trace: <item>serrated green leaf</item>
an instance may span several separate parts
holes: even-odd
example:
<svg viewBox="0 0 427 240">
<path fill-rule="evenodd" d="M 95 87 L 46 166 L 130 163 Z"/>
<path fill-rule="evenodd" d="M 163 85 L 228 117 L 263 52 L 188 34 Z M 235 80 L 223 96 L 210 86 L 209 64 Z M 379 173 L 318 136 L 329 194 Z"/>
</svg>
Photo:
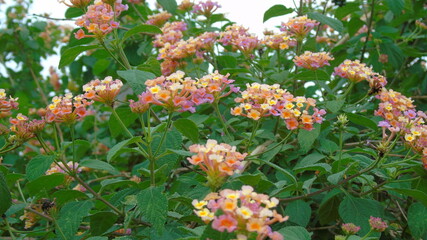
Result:
<svg viewBox="0 0 427 240">
<path fill-rule="evenodd" d="M 370 216 L 384 218 L 384 208 L 378 201 L 367 199 L 355 198 L 347 195 L 341 203 L 339 207 L 339 214 L 343 221 L 347 223 L 353 223 L 356 225 L 361 227 L 360 233 L 362 236 L 369 232 L 370 226 L 368 221 Z"/>
<path fill-rule="evenodd" d="M 171 13 L 174 14 L 175 14 L 176 11 L 178 6 L 176 0 L 157 0 L 157 4 L 158 2 L 166 11 Z"/>
<path fill-rule="evenodd" d="M 107 156 L 107 162 L 109 162 L 118 156 L 118 154 L 119 150 L 128 145 L 142 141 L 140 136 L 136 137 L 134 137 L 120 142 L 115 145 L 108 151 Z"/>
<path fill-rule="evenodd" d="M 92 201 L 86 200 L 88 201 L 70 202 L 64 205 L 61 209 L 58 215 L 59 217 L 56 222 L 56 231 L 57 235 L 63 239 L 72 239 L 77 231 L 84 217 L 88 215 L 90 210 L 94 205 Z"/>
<path fill-rule="evenodd" d="M 298 141 L 300 145 L 302 151 L 306 153 L 307 152 L 310 150 L 313 144 L 319 135 L 321 126 L 319 124 L 315 124 L 314 127 L 314 129 L 310 131 L 308 131 L 304 129 L 300 129 L 298 135 Z"/>
<path fill-rule="evenodd" d="M 338 219 L 339 217 L 338 208 L 340 201 L 340 200 L 337 196 L 333 196 L 319 206 L 318 212 L 319 222 L 323 225 L 325 225 Z"/>
<path fill-rule="evenodd" d="M 270 19 L 274 17 L 281 16 L 294 12 L 292 8 L 287 8 L 286 6 L 279 4 L 278 4 L 269 8 L 264 14 L 263 18 L 263 22 L 265 22 Z"/>
<path fill-rule="evenodd" d="M 92 159 L 88 159 L 90 160 L 85 160 L 79 163 L 82 166 L 87 167 L 93 169 L 99 170 L 103 170 L 107 171 L 112 174 L 118 174 L 119 172 L 116 168 L 109 164 L 109 163 L 98 160 Z"/>
<path fill-rule="evenodd" d="M 347 116 L 349 121 L 359 125 L 368 127 L 374 130 L 377 130 L 378 128 L 376 123 L 372 120 L 364 116 L 358 114 L 350 113 L 346 113 Z"/>
<path fill-rule="evenodd" d="M 0 172 L 0 212 L 0 216 L 8 210 L 11 205 L 11 195 L 9 190 L 7 186 L 5 178 L 2 172 Z"/>
<path fill-rule="evenodd" d="M 308 18 L 316 20 L 323 24 L 327 25 L 335 30 L 339 32 L 342 32 L 343 30 L 343 26 L 342 22 L 334 18 L 329 17 L 319 13 L 313 12 L 311 12 L 307 14 Z"/>
<path fill-rule="evenodd" d="M 60 59 L 58 68 L 62 68 L 72 63 L 78 55 L 85 51 L 93 49 L 98 48 L 98 45 L 90 45 L 88 46 L 77 46 L 66 49 L 62 54 L 61 52 L 61 57 Z"/>
<path fill-rule="evenodd" d="M 138 207 L 141 212 L 142 218 L 152 224 L 154 229 L 158 232 L 162 232 L 164 229 L 164 225 L 166 221 L 168 209 L 168 202 L 166 196 L 162 192 L 163 189 L 160 187 L 154 187 L 152 186 L 142 191 L 137 195 Z"/>
<path fill-rule="evenodd" d="M 311 240 L 311 235 L 304 227 L 296 226 L 290 226 L 280 229 L 278 232 L 287 240 Z"/>
<path fill-rule="evenodd" d="M 285 215 L 289 216 L 289 221 L 290 221 L 299 225 L 299 226 L 306 227 L 310 219 L 311 215 L 311 209 L 310 205 L 306 202 L 302 200 L 298 200 L 292 202 L 288 204 L 285 210 Z"/>
<path fill-rule="evenodd" d="M 61 173 L 55 173 L 50 175 L 44 176 L 42 176 L 28 183 L 27 183 L 26 187 L 30 195 L 35 195 L 40 192 L 44 192 L 64 183 L 65 177 L 65 175 Z"/>
<path fill-rule="evenodd" d="M 409 207 L 408 214 L 408 225 L 413 237 L 416 239 L 424 239 L 427 235 L 427 207 L 420 203 L 414 203 Z"/>
<path fill-rule="evenodd" d="M 31 181 L 43 175 L 45 175 L 46 171 L 49 169 L 55 158 L 55 156 L 51 155 L 37 155 L 36 157 L 32 158 L 29 162 L 26 167 L 26 175 L 28 180 Z"/>
<path fill-rule="evenodd" d="M 138 95 L 145 91 L 146 88 L 145 83 L 146 80 L 156 78 L 156 76 L 152 73 L 139 70 L 125 70 L 123 71 L 117 71 L 117 74 L 121 77 L 127 81 L 127 82 L 131 87 L 134 93 Z"/>
<path fill-rule="evenodd" d="M 136 34 L 142 33 L 155 34 L 162 34 L 162 31 L 157 26 L 146 24 L 142 24 L 132 28 L 132 29 L 126 32 L 121 40 L 122 42 L 126 40 L 128 38 Z"/>
<path fill-rule="evenodd" d="M 113 226 L 116 221 L 118 217 L 117 215 L 112 212 L 98 212 L 90 216 L 90 230 L 93 236 L 94 235 L 101 235 L 106 231 L 112 226 Z"/>
<path fill-rule="evenodd" d="M 341 109 L 345 102 L 345 100 L 333 100 L 331 101 L 327 101 L 325 105 L 328 110 L 333 113 L 336 113 Z"/>
<path fill-rule="evenodd" d="M 199 131 L 195 123 L 189 119 L 181 118 L 173 122 L 174 127 L 180 132 L 194 143 L 198 143 L 199 141 Z"/>
</svg>

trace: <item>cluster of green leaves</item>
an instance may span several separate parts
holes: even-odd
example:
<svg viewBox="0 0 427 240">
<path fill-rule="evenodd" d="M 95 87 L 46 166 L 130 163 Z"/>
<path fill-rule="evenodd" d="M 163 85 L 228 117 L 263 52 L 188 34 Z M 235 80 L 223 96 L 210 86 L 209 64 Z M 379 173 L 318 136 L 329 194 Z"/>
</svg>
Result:
<svg viewBox="0 0 427 240">
<path fill-rule="evenodd" d="M 233 94 L 222 100 L 219 109 L 232 133 L 232 140 L 224 135 L 220 119 L 209 104 L 199 106 L 196 113 L 174 113 L 170 127 L 166 123 L 168 113 L 160 107 L 152 107 L 152 112 L 139 115 L 131 112 L 127 104 L 117 103 L 115 109 L 120 119 L 111 114 L 109 108 L 99 104 L 94 105 L 95 113 L 74 125 L 76 140 L 72 142 L 70 127 L 61 125 L 59 142 L 55 145 L 56 125 L 48 125 L 42 135 L 55 147 L 55 154 L 47 155 L 40 151 L 37 142 L 27 142 L 25 147 L 3 155 L 0 171 L 0 236 L 72 239 L 204 239 L 231 239 L 228 234 L 215 231 L 200 220 L 193 212 L 192 199 L 202 199 L 210 192 L 204 176 L 186 160 L 189 146 L 211 139 L 237 146 L 241 152 L 251 152 L 259 146 L 280 146 L 254 157 L 245 172 L 231 176 L 222 188 L 238 189 L 243 185 L 252 185 L 256 191 L 280 198 L 279 213 L 289 216 L 289 221 L 272 226 L 287 239 L 332 239 L 334 235 L 342 234 L 339 224 L 351 222 L 361 227 L 360 233 L 348 239 L 359 239 L 369 232 L 369 216 L 380 217 L 391 224 L 383 236 L 395 239 L 427 239 L 427 174 L 420 162 L 409 159 L 413 154 L 400 140 L 385 153 L 376 149 L 382 138 L 381 129 L 377 127 L 379 118 L 373 116 L 378 104 L 372 96 L 358 103 L 370 89 L 366 82 L 358 83 L 345 99 L 341 96 L 348 86 L 347 80 L 332 76 L 334 68 L 346 59 L 362 59 L 377 72 L 386 76 L 389 82 L 387 87 L 414 97 L 419 110 L 426 110 L 427 76 L 424 64 L 427 50 L 425 31 L 415 35 L 415 21 L 425 17 L 427 13 L 422 1 L 392 0 L 361 1 L 347 2 L 344 6 L 306 4 L 294 10 L 277 4 L 264 13 L 264 21 L 281 16 L 284 20 L 292 13 L 305 14 L 323 24 L 303 41 L 300 51 L 331 52 L 335 59 L 329 66 L 315 71 L 294 68 L 295 49 L 275 51 L 264 47 L 250 59 L 228 47 L 216 46 L 215 51 L 201 64 L 193 63 L 191 56 L 181 68 L 190 77 L 200 77 L 215 70 L 236 80 L 235 84 L 243 89 L 246 83 L 279 83 L 295 95 L 317 98 L 319 108 L 327 109 L 326 121 L 311 131 L 301 130 L 290 133 L 283 122 L 272 118 L 263 119 L 248 150 L 244 147 L 251 137 L 255 122 L 230 115 L 230 108 L 235 106 Z M 19 99 L 20 112 L 27 114 L 30 108 L 45 108 L 47 95 L 68 91 L 81 94 L 80 86 L 95 78 L 110 76 L 125 81 L 124 91 L 119 97 L 120 103 L 145 90 L 144 81 L 161 75 L 160 63 L 152 43 L 154 35 L 162 32 L 158 27 L 145 24 L 147 16 L 161 11 L 144 4 L 130 4 L 130 8 L 120 18 L 122 28 L 117 31 L 118 38 L 106 37 L 105 43 L 111 51 L 121 47 L 131 66 L 127 68 L 116 62 L 97 40 L 92 38 L 75 39 L 74 34 L 52 27 L 50 43 L 39 35 L 46 30 L 47 22 L 12 16 L 10 12 L 20 15 L 26 12 L 25 4 L 9 8 L 7 25 L 0 31 L 1 64 L 6 65 L 7 73 L 1 76 L 0 87 Z M 176 0 L 157 0 L 161 7 L 174 15 L 171 20 L 185 20 L 188 25 L 185 38 L 209 31 L 222 31 L 233 23 L 220 13 L 215 13 L 207 20 L 179 10 Z M 40 59 L 52 54 L 65 33 L 70 40 L 61 46 L 61 88 L 55 90 L 48 78 L 42 77 Z M 82 192 L 72 189 L 78 183 L 64 173 L 45 175 L 52 163 L 62 158 L 70 161 L 74 155 L 80 165 L 91 169 L 77 175 L 92 191 Z M 37 224 L 29 230 L 24 229 L 24 223 L 18 217 L 47 202 L 54 202 L 55 207 L 39 211 Z M 157 149 L 154 173 L 150 171 L 150 162 L 141 155 L 141 149 Z M 70 7 L 65 18 L 76 18 L 83 14 L 81 10 Z M 345 127 L 336 123 L 339 114 L 345 114 L 349 121 Z M 332 39 L 332 44 L 316 43 L 316 36 L 326 36 Z M 357 32 L 365 25 L 370 26 L 370 34 Z M 117 233 L 118 229 L 132 229 L 132 234 Z M 380 54 L 388 55 L 388 62 L 379 62 Z M 10 62 L 14 62 L 22 68 L 11 69 Z M 329 32 L 322 29 L 326 24 L 335 31 Z M 142 182 L 131 181 L 131 176 L 138 176 Z M 148 130 L 151 138 L 148 145 L 141 145 L 146 142 Z M 151 124 L 151 128 L 141 126 L 140 121 Z M 153 173 L 156 185 L 149 184 Z M 131 137 L 123 128 L 122 123 L 130 131 Z M 7 140 L 0 138 L 1 145 Z M 280 144 L 288 136 L 286 143 Z"/>
</svg>

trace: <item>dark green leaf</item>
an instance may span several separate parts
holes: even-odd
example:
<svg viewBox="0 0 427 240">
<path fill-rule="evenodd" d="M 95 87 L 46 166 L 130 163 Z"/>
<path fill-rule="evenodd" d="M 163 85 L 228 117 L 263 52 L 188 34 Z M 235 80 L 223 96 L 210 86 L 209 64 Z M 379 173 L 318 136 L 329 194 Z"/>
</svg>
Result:
<svg viewBox="0 0 427 240">
<path fill-rule="evenodd" d="M 54 174 L 40 177 L 31 182 L 27 183 L 26 187 L 30 195 L 35 195 L 40 192 L 44 192 L 64 183 L 65 177 L 65 175 L 61 173 L 56 173 Z"/>
<path fill-rule="evenodd" d="M 350 113 L 346 113 L 347 116 L 349 121 L 359 125 L 368 127 L 374 130 L 377 130 L 378 128 L 376 123 L 372 120 L 364 116 L 358 114 Z"/>
<path fill-rule="evenodd" d="M 81 8 L 77 8 L 71 7 L 69 9 L 68 7 L 65 13 L 65 18 L 69 18 L 67 19 L 78 17 L 84 14 L 84 12 Z"/>
<path fill-rule="evenodd" d="M 180 132 L 194 143 L 198 143 L 199 141 L 199 130 L 194 122 L 188 119 L 182 118 L 181 118 L 173 122 L 174 127 Z"/>
<path fill-rule="evenodd" d="M 88 197 L 85 193 L 75 190 L 64 189 L 57 191 L 51 195 L 55 199 L 57 199 L 55 201 L 58 206 L 61 206 L 67 202 L 72 201 L 79 199 L 87 199 Z"/>
<path fill-rule="evenodd" d="M 318 71 L 303 71 L 299 73 L 294 77 L 299 80 L 309 81 L 313 81 L 317 80 L 322 81 L 329 81 L 331 78 L 330 74 L 328 74 L 325 72 L 321 70 L 316 70 Z"/>
<path fill-rule="evenodd" d="M 162 34 L 162 32 L 157 26 L 146 24 L 142 24 L 135 27 L 134 27 L 125 33 L 121 41 L 125 41 L 128 38 L 134 35 L 139 33 L 158 34 Z"/>
<path fill-rule="evenodd" d="M 310 219 L 311 215 L 311 209 L 310 205 L 306 202 L 302 200 L 298 200 L 292 202 L 288 204 L 285 210 L 285 215 L 289 216 L 289 221 L 297 224 L 303 227 L 306 227 Z"/>
<path fill-rule="evenodd" d="M 56 231 L 57 235 L 63 239 L 72 239 L 77 231 L 84 217 L 88 215 L 90 210 L 93 206 L 93 202 L 88 200 L 86 201 L 74 202 L 70 202 L 64 205 L 61 209 L 58 215 L 59 217 L 56 223 Z"/>
<path fill-rule="evenodd" d="M 85 160 L 81 162 L 80 163 L 81 166 L 87 167 L 93 169 L 100 170 L 104 170 L 112 174 L 118 174 L 119 172 L 118 170 L 111 165 L 109 163 L 98 160 L 92 159 L 88 160 Z"/>
<path fill-rule="evenodd" d="M 30 160 L 26 167 L 26 171 L 27 179 L 31 181 L 43 175 L 45 175 L 46 171 L 49 169 L 55 158 L 55 156 L 51 155 L 38 155 Z"/>
<path fill-rule="evenodd" d="M 337 196 L 333 196 L 319 206 L 318 212 L 319 222 L 323 225 L 325 225 L 338 219 L 339 217 L 338 208 L 340 201 L 340 200 Z"/>
<path fill-rule="evenodd" d="M 308 18 L 316 20 L 323 24 L 327 25 L 335 30 L 339 32 L 342 32 L 343 30 L 343 26 L 342 22 L 334 18 L 329 17 L 319 13 L 313 12 L 311 12 L 307 14 Z"/>
<path fill-rule="evenodd" d="M 341 203 L 339 207 L 339 213 L 341 217 L 345 223 L 353 223 L 356 225 L 361 227 L 360 233 L 362 236 L 369 232 L 370 226 L 368 221 L 371 216 L 384 218 L 384 207 L 377 201 L 368 199 L 364 199 L 356 198 L 349 196 L 347 196 Z"/>
<path fill-rule="evenodd" d="M 341 109 L 345 102 L 344 100 L 333 100 L 331 101 L 327 101 L 325 105 L 327 109 L 333 113 L 336 113 Z"/>
<path fill-rule="evenodd" d="M 405 5 L 405 1 L 403 0 L 386 0 L 386 2 L 389 8 L 393 13 L 396 16 L 398 16 L 402 14 L 402 10 L 403 10 Z"/>
<path fill-rule="evenodd" d="M 288 14 L 293 12 L 293 9 L 291 8 L 287 8 L 286 6 L 279 4 L 278 4 L 271 7 L 264 13 L 263 22 L 265 22 L 271 18 Z"/>
<path fill-rule="evenodd" d="M 62 68 L 72 63 L 78 55 L 85 51 L 93 49 L 98 48 L 98 45 L 91 45 L 87 46 L 77 46 L 66 49 L 62 54 L 61 52 L 61 56 L 58 68 Z"/>
<path fill-rule="evenodd" d="M 288 227 L 282 228 L 282 229 L 278 231 L 286 240 L 311 240 L 311 235 L 304 227 L 296 226 L 290 226 Z"/>
<path fill-rule="evenodd" d="M 314 127 L 314 129 L 310 131 L 308 131 L 304 129 L 300 129 L 299 133 L 298 134 L 298 141 L 303 152 L 308 152 L 311 148 L 313 144 L 319 135 L 321 126 L 319 124 L 315 124 Z"/>
<path fill-rule="evenodd" d="M 151 223 L 154 229 L 158 232 L 162 232 L 164 228 L 164 223 L 165 225 L 168 209 L 168 202 L 166 196 L 162 192 L 162 187 L 150 187 L 140 192 L 137 196 L 138 206 L 142 214 L 142 218 Z"/>
<path fill-rule="evenodd" d="M 171 13 L 174 14 L 175 14 L 175 13 L 177 9 L 177 5 L 178 7 L 176 0 L 157 0 L 157 4 L 158 2 L 166 11 Z"/>
<path fill-rule="evenodd" d="M 99 75 L 109 68 L 110 64 L 111 63 L 109 59 L 103 58 L 98 60 L 97 60 L 93 66 L 93 72 L 95 75 Z"/>
<path fill-rule="evenodd" d="M 117 74 L 121 77 L 126 80 L 131 87 L 134 93 L 138 95 L 145 91 L 146 86 L 145 85 L 145 81 L 149 79 L 153 79 L 157 77 L 153 73 L 137 70 L 125 70 L 123 71 L 117 71 Z"/>
<path fill-rule="evenodd" d="M 425 192 L 418 190 L 413 189 L 395 188 L 387 188 L 387 190 L 391 190 L 399 193 L 404 195 L 412 197 L 419 201 L 427 207 L 427 195 Z"/>
<path fill-rule="evenodd" d="M 107 161 L 109 162 L 112 160 L 117 157 L 119 150 L 128 145 L 133 144 L 131 143 L 141 142 L 141 137 L 133 137 L 133 138 L 122 141 L 113 146 L 108 152 L 107 155 Z"/>
<path fill-rule="evenodd" d="M 227 231 L 225 231 L 221 232 L 216 230 L 211 227 L 211 224 L 209 224 L 205 229 L 203 232 L 202 236 L 197 239 L 207 239 L 224 240 L 228 240 L 235 239 L 236 235 L 234 233 L 230 233 Z"/>
<path fill-rule="evenodd" d="M 410 207 L 408 211 L 408 225 L 413 237 L 416 239 L 424 239 L 427 235 L 427 207 L 420 203 L 413 203 Z"/>
<path fill-rule="evenodd" d="M 117 215 L 111 212 L 98 212 L 90 216 L 90 230 L 93 235 L 101 235 L 112 226 L 116 221 L 118 217 Z"/>
<path fill-rule="evenodd" d="M 6 183 L 6 181 L 2 172 L 0 172 L 0 216 L 8 210 L 11 205 L 11 195 Z"/>
</svg>

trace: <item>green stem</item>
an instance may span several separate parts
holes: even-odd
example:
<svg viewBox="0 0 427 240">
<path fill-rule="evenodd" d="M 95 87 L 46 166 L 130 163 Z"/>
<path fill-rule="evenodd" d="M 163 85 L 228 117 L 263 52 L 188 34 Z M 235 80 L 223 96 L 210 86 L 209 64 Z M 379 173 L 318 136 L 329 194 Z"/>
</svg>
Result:
<svg viewBox="0 0 427 240">
<path fill-rule="evenodd" d="M 282 64 L 281 65 L 280 54 L 280 49 L 278 49 L 276 50 L 277 58 L 277 63 L 278 67 L 277 68 L 280 73 L 280 69 Z"/>
<path fill-rule="evenodd" d="M 74 124 L 72 124 L 71 126 L 70 124 L 70 129 L 72 145 L 72 152 L 73 150 L 72 157 L 72 161 L 73 165 L 72 165 L 73 167 L 72 171 L 74 172 L 76 171 L 75 166 L 76 159 L 75 142 L 75 131 Z"/>
<path fill-rule="evenodd" d="M 363 240 L 367 239 L 368 235 L 369 237 L 373 231 L 373 229 L 369 229 L 371 230 L 362 238 L 359 240 Z"/>
<path fill-rule="evenodd" d="M 127 67 L 114 55 L 106 45 L 103 40 L 100 40 L 100 41 L 101 44 L 104 48 L 114 60 L 118 63 L 125 69 L 127 69 Z"/>
<path fill-rule="evenodd" d="M 339 138 L 339 146 L 340 148 L 338 158 L 338 172 L 340 172 L 341 166 L 341 162 L 340 162 L 342 158 L 343 148 L 343 133 L 344 129 L 340 129 Z"/>
<path fill-rule="evenodd" d="M 256 132 L 260 124 L 261 120 L 259 119 L 260 120 L 255 120 L 253 129 L 249 139 L 245 146 L 246 151 L 249 151 L 249 147 L 250 147 L 253 140 L 256 134 Z"/>
<path fill-rule="evenodd" d="M 24 203 L 27 203 L 23 193 L 20 185 L 19 180 L 17 182 L 17 187 L 21 197 Z"/>
<path fill-rule="evenodd" d="M 258 156 L 268 152 L 280 146 L 280 145 L 284 145 L 287 141 L 290 136 L 292 135 L 293 131 L 290 131 L 286 137 L 284 138 L 278 143 L 272 147 L 262 152 L 249 156 L 249 158 Z"/>
<path fill-rule="evenodd" d="M 339 98 L 342 100 L 346 99 L 347 95 L 350 93 L 355 84 L 354 82 L 351 82 L 344 94 Z"/>
<path fill-rule="evenodd" d="M 168 118 L 167 122 L 166 127 L 163 133 L 159 144 L 154 154 L 154 156 L 156 156 L 162 145 L 166 137 L 168 131 L 170 127 L 172 122 L 172 118 L 173 112 L 170 112 L 168 116 Z"/>
<path fill-rule="evenodd" d="M 216 99 L 213 104 L 213 107 L 223 127 L 223 129 L 225 133 L 230 141 L 232 140 L 232 138 L 228 130 L 228 128 L 219 109 L 218 102 Z"/>
<path fill-rule="evenodd" d="M 15 235 L 14 235 L 11 227 L 7 219 L 7 217 L 4 217 L 3 220 L 5 221 L 6 225 L 7 228 L 10 235 L 11 239 L 15 240 L 16 239 Z"/>
</svg>

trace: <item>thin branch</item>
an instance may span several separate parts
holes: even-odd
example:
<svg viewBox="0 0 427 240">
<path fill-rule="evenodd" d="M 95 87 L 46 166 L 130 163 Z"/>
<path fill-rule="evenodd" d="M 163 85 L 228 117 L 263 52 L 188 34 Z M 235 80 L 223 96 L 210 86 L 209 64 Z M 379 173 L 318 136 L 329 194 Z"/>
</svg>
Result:
<svg viewBox="0 0 427 240">
<path fill-rule="evenodd" d="M 365 40 L 361 54 L 360 62 L 361 61 L 362 63 L 364 59 L 364 55 L 366 51 L 367 43 L 369 41 L 370 33 L 371 35 L 372 26 L 374 15 L 375 4 L 375 0 L 372 0 L 371 5 L 371 9 L 370 16 L 368 24 L 368 28 L 366 40 Z"/>
</svg>

